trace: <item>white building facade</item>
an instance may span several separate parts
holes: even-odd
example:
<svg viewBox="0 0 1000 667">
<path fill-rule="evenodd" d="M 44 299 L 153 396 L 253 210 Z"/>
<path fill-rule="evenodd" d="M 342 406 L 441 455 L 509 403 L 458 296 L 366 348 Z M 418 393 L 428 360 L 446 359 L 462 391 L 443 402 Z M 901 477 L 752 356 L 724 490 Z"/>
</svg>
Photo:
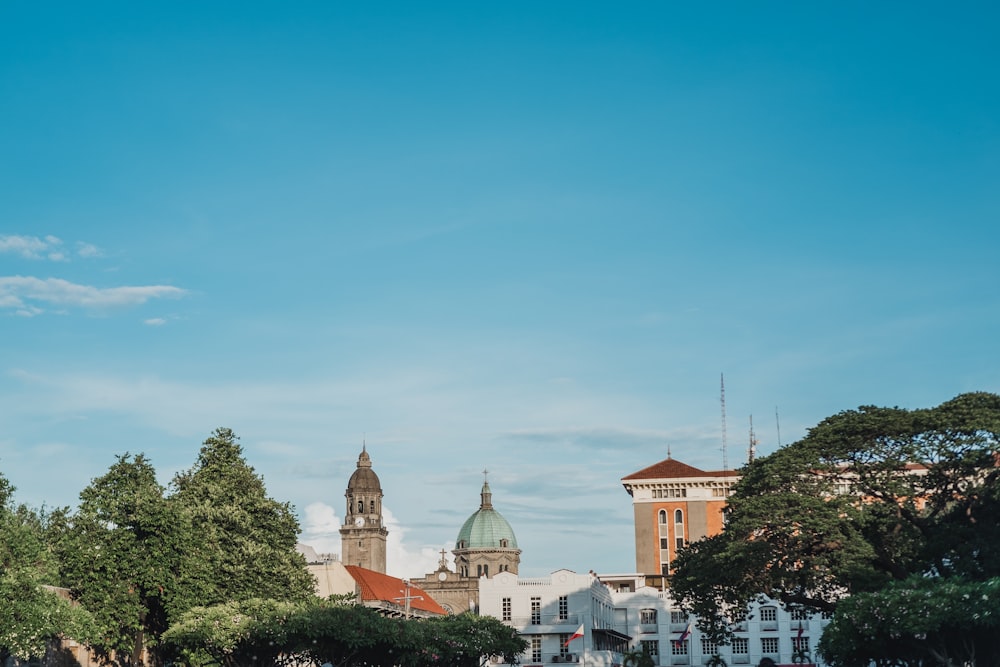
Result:
<svg viewBox="0 0 1000 667">
<path fill-rule="evenodd" d="M 575 663 L 583 667 L 614 667 L 622 664 L 625 652 L 635 650 L 648 652 L 657 666 L 704 665 L 717 655 L 729 665 L 758 665 L 766 658 L 779 665 L 796 663 L 816 664 L 815 645 L 828 621 L 817 615 L 789 612 L 776 603 L 766 601 L 755 606 L 748 620 L 737 626 L 734 640 L 729 645 L 716 645 L 698 632 L 695 619 L 684 614 L 671 600 L 668 592 L 647 586 L 644 574 L 611 575 L 579 574 L 568 570 L 559 570 L 546 578 L 522 579 L 511 573 L 501 573 L 490 579 L 480 578 L 480 613 L 496 617 L 517 630 L 530 644 L 520 663 L 525 667 L 539 667 L 556 663 Z M 572 636 L 582 625 L 583 633 L 578 639 Z"/>
</svg>

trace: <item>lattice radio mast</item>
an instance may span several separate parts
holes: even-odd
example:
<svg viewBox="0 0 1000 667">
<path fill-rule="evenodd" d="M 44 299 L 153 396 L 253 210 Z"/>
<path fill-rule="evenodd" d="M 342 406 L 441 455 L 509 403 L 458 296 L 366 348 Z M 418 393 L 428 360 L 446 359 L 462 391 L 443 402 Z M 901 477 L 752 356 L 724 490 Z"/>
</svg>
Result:
<svg viewBox="0 0 1000 667">
<path fill-rule="evenodd" d="M 757 439 L 754 432 L 752 414 L 750 417 L 749 443 L 748 452 L 748 463 L 752 463 L 755 457 L 756 448 L 759 441 Z"/>
<path fill-rule="evenodd" d="M 724 374 L 720 374 L 720 397 L 721 413 L 722 443 L 723 473 L 728 472 L 727 434 L 726 423 L 725 389 L 724 384 Z"/>
</svg>

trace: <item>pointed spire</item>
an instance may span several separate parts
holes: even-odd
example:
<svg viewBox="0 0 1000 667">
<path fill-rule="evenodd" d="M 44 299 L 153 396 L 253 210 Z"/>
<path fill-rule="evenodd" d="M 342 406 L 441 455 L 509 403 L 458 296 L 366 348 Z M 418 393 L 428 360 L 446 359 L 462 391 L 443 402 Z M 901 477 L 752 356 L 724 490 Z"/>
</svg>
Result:
<svg viewBox="0 0 1000 667">
<path fill-rule="evenodd" d="M 483 472 L 484 476 L 484 483 L 481 492 L 481 509 L 492 509 L 492 494 L 488 482 L 488 469 L 484 468 Z"/>
</svg>

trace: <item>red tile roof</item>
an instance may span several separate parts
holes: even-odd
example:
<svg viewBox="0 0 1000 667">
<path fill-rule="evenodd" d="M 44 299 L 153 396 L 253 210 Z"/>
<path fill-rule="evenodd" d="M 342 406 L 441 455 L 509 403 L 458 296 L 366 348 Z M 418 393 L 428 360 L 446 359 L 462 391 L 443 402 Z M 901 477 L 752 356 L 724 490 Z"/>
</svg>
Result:
<svg viewBox="0 0 1000 667">
<path fill-rule="evenodd" d="M 622 478 L 623 480 L 668 479 L 675 478 L 720 477 L 737 476 L 736 472 L 731 470 L 723 471 L 705 471 L 683 463 L 672 458 L 668 458 Z"/>
<path fill-rule="evenodd" d="M 361 602 L 380 601 L 404 606 L 404 601 L 400 599 L 405 595 L 406 585 L 402 579 L 357 566 L 345 565 L 345 568 L 354 579 L 358 586 Z M 427 593 L 421 589 L 411 584 L 409 588 L 409 595 L 418 597 L 421 599 L 411 599 L 410 605 L 413 610 L 418 610 L 434 614 L 446 615 L 447 611 L 442 607 Z"/>
</svg>

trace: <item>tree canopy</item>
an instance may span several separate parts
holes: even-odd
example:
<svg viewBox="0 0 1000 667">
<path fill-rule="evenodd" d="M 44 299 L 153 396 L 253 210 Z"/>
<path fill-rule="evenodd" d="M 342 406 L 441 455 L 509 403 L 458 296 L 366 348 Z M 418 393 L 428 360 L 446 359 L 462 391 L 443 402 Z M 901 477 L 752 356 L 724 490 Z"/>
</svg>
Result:
<svg viewBox="0 0 1000 667">
<path fill-rule="evenodd" d="M 63 580 L 75 599 L 93 614 L 100 631 L 92 646 L 107 658 L 114 654 L 119 662 L 137 664 L 147 643 L 152 642 L 168 627 L 171 612 L 184 598 L 178 595 L 178 574 L 184 566 L 183 546 L 191 536 L 182 519 L 165 500 L 163 488 L 157 483 L 154 468 L 145 456 L 125 454 L 118 457 L 106 474 L 93 480 L 80 494 L 80 504 L 75 514 L 62 517 L 61 525 L 53 530 Z"/>
<path fill-rule="evenodd" d="M 750 603 L 763 594 L 788 606 L 837 613 L 840 620 L 846 618 L 845 597 L 863 594 L 883 594 L 915 576 L 928 578 L 933 586 L 945 581 L 988 582 L 1000 574 L 1000 396 L 987 393 L 966 393 L 934 408 L 911 410 L 865 406 L 829 417 L 808 432 L 804 438 L 746 466 L 729 502 L 727 523 L 723 533 L 692 544 L 679 554 L 671 580 L 672 594 L 681 605 L 698 615 L 702 629 L 718 639 L 728 639 L 731 623 L 747 615 Z M 827 661 L 838 662 L 832 646 L 827 646 Z"/>
<path fill-rule="evenodd" d="M 268 667 L 274 665 L 330 664 L 334 667 L 479 667 L 483 657 L 500 656 L 506 663 L 514 663 L 527 646 L 515 631 L 494 618 L 465 614 L 437 618 L 408 620 L 384 617 L 375 610 L 361 605 L 316 599 L 294 602 L 254 599 L 192 609 L 163 636 L 168 652 L 189 666 L 220 665 L 224 667 Z"/>
<path fill-rule="evenodd" d="M 84 641 L 93 635 L 92 619 L 82 608 L 71 605 L 69 601 L 59 596 L 50 586 L 56 579 L 56 563 L 49 550 L 45 537 L 45 516 L 22 505 L 15 505 L 13 499 L 14 487 L 0 474 L 0 666 L 12 656 L 22 659 L 43 655 L 48 643 L 62 633 L 71 633 Z"/>
<path fill-rule="evenodd" d="M 299 531 L 298 522 L 290 505 L 270 499 L 263 481 L 246 462 L 237 437 L 229 428 L 219 428 L 204 442 L 194 468 L 176 475 L 172 483 L 171 503 L 177 505 L 199 538 L 196 547 L 200 570 L 188 572 L 194 578 L 187 581 L 188 585 L 200 591 L 202 606 L 255 598 L 268 598 L 278 600 L 302 600 L 313 594 L 313 580 L 307 570 L 304 559 L 295 549 Z"/>
<path fill-rule="evenodd" d="M 58 559 L 60 580 L 84 608 L 92 611 L 98 632 L 90 644 L 102 658 L 124 664 L 139 664 L 145 649 L 157 654 L 160 636 L 192 608 L 262 598 L 277 602 L 304 600 L 312 596 L 313 580 L 295 546 L 299 527 L 289 505 L 268 498 L 262 479 L 246 463 L 235 435 L 229 429 L 219 428 L 204 442 L 194 468 L 175 476 L 169 492 L 157 482 L 155 469 L 144 455 L 121 454 L 106 474 L 93 480 L 80 494 L 80 505 L 74 514 L 65 509 L 53 514 L 48 533 Z"/>
</svg>

